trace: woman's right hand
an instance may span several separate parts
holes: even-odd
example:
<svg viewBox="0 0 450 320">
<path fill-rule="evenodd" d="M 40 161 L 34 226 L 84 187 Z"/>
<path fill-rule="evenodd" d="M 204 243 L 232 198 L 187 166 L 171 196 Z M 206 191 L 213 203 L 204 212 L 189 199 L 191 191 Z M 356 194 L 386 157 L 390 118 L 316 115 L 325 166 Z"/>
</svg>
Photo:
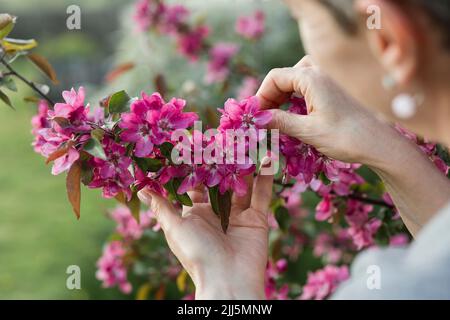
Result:
<svg viewBox="0 0 450 320">
<path fill-rule="evenodd" d="M 450 201 L 450 184 L 445 175 L 441 173 L 423 152 L 415 144 L 404 137 L 392 127 L 378 119 L 351 97 L 306 56 L 293 68 L 273 69 L 263 82 L 257 94 L 264 109 L 273 109 L 273 118 L 269 127 L 314 146 L 319 151 L 328 157 L 346 162 L 365 164 L 375 171 L 383 181 L 410 232 L 414 235 L 442 208 Z M 287 101 L 293 93 L 304 97 L 308 106 L 308 115 L 299 115 L 280 110 L 277 108 Z"/>
<path fill-rule="evenodd" d="M 356 162 L 375 166 L 384 156 L 380 139 L 387 141 L 402 138 L 394 129 L 379 120 L 345 92 L 342 88 L 313 63 L 310 57 L 306 56 L 295 67 L 287 68 L 273 69 L 264 80 L 257 94 L 264 109 L 272 109 L 273 117 L 269 127 L 314 146 L 322 153 L 332 158 L 347 162 Z M 292 114 L 277 108 L 287 101 L 293 93 L 304 97 L 308 106 L 308 116 Z"/>
</svg>

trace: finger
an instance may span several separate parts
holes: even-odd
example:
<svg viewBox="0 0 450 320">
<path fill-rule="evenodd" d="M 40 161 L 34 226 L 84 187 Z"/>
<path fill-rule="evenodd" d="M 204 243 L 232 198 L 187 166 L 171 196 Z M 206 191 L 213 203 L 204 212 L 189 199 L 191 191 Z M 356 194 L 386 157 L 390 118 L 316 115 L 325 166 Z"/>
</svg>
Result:
<svg viewBox="0 0 450 320">
<path fill-rule="evenodd" d="M 284 68 L 271 70 L 264 80 L 257 93 L 256 94 L 260 101 L 261 108 L 264 109 L 278 108 L 282 104 L 288 101 L 292 94 L 295 93 L 304 97 L 308 102 L 308 94 L 313 83 L 316 78 L 317 68 L 313 66 L 306 67 Z"/>
<path fill-rule="evenodd" d="M 180 223 L 182 219 L 178 213 L 176 208 L 166 199 L 159 195 L 146 189 L 142 189 L 138 194 L 139 199 L 144 203 L 148 205 L 155 215 L 164 232 L 166 233 L 172 228 Z"/>
<path fill-rule="evenodd" d="M 294 68 L 307 67 L 311 67 L 316 65 L 316 64 L 310 55 L 305 55 L 294 67 Z"/>
<path fill-rule="evenodd" d="M 244 210 L 249 208 L 250 207 L 251 199 L 251 189 L 253 185 L 253 175 L 249 175 L 244 178 L 246 182 L 247 186 L 247 192 L 245 196 L 240 197 L 235 194 L 233 194 L 232 203 L 232 205 L 239 207 L 239 208 Z"/>
<path fill-rule="evenodd" d="M 306 135 L 306 130 L 308 122 L 311 120 L 311 116 L 299 115 L 287 112 L 288 111 L 281 110 L 275 109 L 277 110 L 269 110 L 272 114 L 272 118 L 268 125 L 268 129 L 277 129 L 283 134 L 300 139 Z"/>
<path fill-rule="evenodd" d="M 293 68 L 277 68 L 270 71 L 263 81 L 256 95 L 259 99 L 261 108 L 264 109 L 277 108 L 281 105 L 288 101 L 288 100 L 294 91 L 294 83 L 296 70 Z"/>
<path fill-rule="evenodd" d="M 193 190 L 187 192 L 193 204 L 206 203 L 207 203 L 206 190 L 204 186 L 203 185 L 199 185 Z M 192 207 L 188 206 L 183 206 L 182 211 L 182 215 L 183 217 L 189 212 Z"/>
<path fill-rule="evenodd" d="M 270 203 L 272 198 L 273 178 L 274 180 L 273 170 L 271 170 L 271 163 L 270 158 L 265 158 L 261 165 L 260 173 L 255 179 L 252 195 L 251 204 L 251 208 L 266 215 L 268 214 Z"/>
</svg>

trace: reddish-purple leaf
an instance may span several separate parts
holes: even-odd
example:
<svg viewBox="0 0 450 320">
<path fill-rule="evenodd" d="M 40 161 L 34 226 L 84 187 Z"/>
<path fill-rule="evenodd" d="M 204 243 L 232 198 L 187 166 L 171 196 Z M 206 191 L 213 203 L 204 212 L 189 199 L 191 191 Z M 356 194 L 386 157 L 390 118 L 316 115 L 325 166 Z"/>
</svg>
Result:
<svg viewBox="0 0 450 320">
<path fill-rule="evenodd" d="M 77 160 L 72 166 L 69 171 L 67 175 L 66 182 L 66 186 L 68 198 L 69 201 L 78 220 L 80 218 L 80 214 L 81 192 L 81 173 L 82 171 L 80 163 Z"/>
</svg>

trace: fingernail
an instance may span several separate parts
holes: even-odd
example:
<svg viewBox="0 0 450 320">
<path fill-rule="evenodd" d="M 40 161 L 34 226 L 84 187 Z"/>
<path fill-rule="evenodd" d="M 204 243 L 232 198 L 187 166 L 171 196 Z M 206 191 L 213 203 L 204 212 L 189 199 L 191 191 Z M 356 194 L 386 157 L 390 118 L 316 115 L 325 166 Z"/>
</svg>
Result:
<svg viewBox="0 0 450 320">
<path fill-rule="evenodd" d="M 260 172 L 262 168 L 269 168 L 271 165 L 271 158 L 267 156 L 265 156 L 261 161 L 259 170 L 257 171 Z"/>
<path fill-rule="evenodd" d="M 149 206 L 150 206 L 152 199 L 151 195 L 144 189 L 140 191 L 139 190 L 138 195 L 137 193 L 138 197 L 141 201 Z"/>
</svg>

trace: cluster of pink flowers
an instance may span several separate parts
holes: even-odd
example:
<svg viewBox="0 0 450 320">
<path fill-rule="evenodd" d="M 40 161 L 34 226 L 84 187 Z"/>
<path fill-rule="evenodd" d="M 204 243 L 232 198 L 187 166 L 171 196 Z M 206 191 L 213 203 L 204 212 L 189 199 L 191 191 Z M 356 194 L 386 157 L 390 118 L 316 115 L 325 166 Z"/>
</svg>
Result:
<svg viewBox="0 0 450 320">
<path fill-rule="evenodd" d="M 141 0 L 136 3 L 134 18 L 137 25 L 137 29 L 142 32 L 147 30 L 153 28 L 162 33 L 175 38 L 180 53 L 192 61 L 196 61 L 199 55 L 206 47 L 206 39 L 209 34 L 209 28 L 205 25 L 190 26 L 188 22 L 190 16 L 190 12 L 185 6 L 176 4 L 174 5 L 169 5 L 159 0 Z"/>
<path fill-rule="evenodd" d="M 104 247 L 102 256 L 98 259 L 97 266 L 98 270 L 96 275 L 97 279 L 103 282 L 103 286 L 109 288 L 116 286 L 125 294 L 129 294 L 132 290 L 132 286 L 128 280 L 128 272 L 132 263 L 131 257 L 132 249 L 136 242 L 142 238 L 145 230 L 159 231 L 160 228 L 152 211 L 141 211 L 139 222 L 133 216 L 129 208 L 123 206 L 119 206 L 110 212 L 110 216 L 116 224 L 116 236 L 117 240 L 112 241 Z"/>
<path fill-rule="evenodd" d="M 285 284 L 280 287 L 277 285 L 277 281 L 281 275 L 287 271 L 288 260 L 284 259 L 281 259 L 275 262 L 269 261 L 266 269 L 265 290 L 266 298 L 270 300 L 284 300 L 288 299 L 289 289 L 289 285 Z"/>
<path fill-rule="evenodd" d="M 237 152 L 237 141 L 226 139 L 228 130 L 242 130 L 243 134 L 251 129 L 258 134 L 260 129 L 264 128 L 271 119 L 271 112 L 260 110 L 258 99 L 254 96 L 239 102 L 230 98 L 221 110 L 222 115 L 217 134 L 208 143 L 201 132 L 194 131 L 193 139 L 189 140 L 192 149 L 200 148 L 200 153 L 212 146 L 220 146 L 221 154 L 216 154 L 217 163 L 206 163 L 201 157 L 201 162 L 174 164 L 170 150 L 170 155 L 164 154 L 161 148 L 178 146 L 178 141 L 172 141 L 174 132 L 192 128 L 198 117 L 194 112 L 185 112 L 186 103 L 183 99 L 174 98 L 167 102 L 157 93 L 149 95 L 143 93 L 140 99 L 131 100 L 129 110 L 116 115 L 117 121 L 110 116 L 89 115 L 89 106 L 84 105 L 84 89 L 80 88 L 77 94 L 75 90 L 63 92 L 65 103 L 57 103 L 53 111 L 44 104 L 40 104 L 39 113 L 33 120 L 35 139 L 34 149 L 50 160 L 54 160 L 53 173 L 58 174 L 68 170 L 77 160 L 90 175 L 85 184 L 91 188 L 102 188 L 104 198 L 113 198 L 123 194 L 129 202 L 134 192 L 146 187 L 163 195 L 167 195 L 164 185 L 177 178 L 181 182 L 176 191 L 181 195 L 201 184 L 210 188 L 218 186 L 221 193 L 232 191 L 239 195 L 243 195 L 248 191 L 244 177 L 255 172 L 255 164 L 248 161 L 240 164 L 235 158 L 230 163 L 227 152 L 231 148 Z M 150 171 L 139 167 L 139 160 L 156 161 L 159 165 L 156 170 Z M 93 154 L 88 148 L 94 138 L 97 142 L 97 149 L 102 151 Z M 244 159 L 248 159 L 249 145 L 244 150 Z"/>
<path fill-rule="evenodd" d="M 209 83 L 223 82 L 228 78 L 230 71 L 229 67 L 231 59 L 236 55 L 239 49 L 237 45 L 232 43 L 218 43 L 210 50 L 209 55 L 210 55 L 208 65 L 206 77 L 206 82 Z"/>
<path fill-rule="evenodd" d="M 233 58 L 237 55 L 239 48 L 238 44 L 221 42 L 214 44 L 208 43 L 208 37 L 211 33 L 209 27 L 203 23 L 195 25 L 189 23 L 190 12 L 185 6 L 177 4 L 170 5 L 161 0 L 139 0 L 136 4 L 134 18 L 137 25 L 137 29 L 142 32 L 151 29 L 155 29 L 159 32 L 175 39 L 177 46 L 178 52 L 192 62 L 198 61 L 200 56 L 204 54 L 208 57 L 207 70 L 205 80 L 206 84 L 220 83 L 224 82 L 228 79 Z M 259 40 L 263 35 L 265 31 L 265 16 L 264 12 L 258 10 L 254 14 L 238 18 L 236 23 L 235 30 L 239 35 L 248 40 Z M 241 100 L 254 94 L 250 89 L 253 83 L 249 79 L 246 84 L 247 88 L 244 95 L 238 95 Z"/>
<path fill-rule="evenodd" d="M 106 245 L 103 251 L 103 254 L 96 264 L 98 269 L 96 277 L 103 282 L 103 286 L 107 288 L 118 286 L 123 293 L 128 294 L 132 291 L 132 286 L 127 277 L 127 268 L 124 262 L 124 258 L 127 252 L 126 249 L 121 241 L 112 241 Z"/>
<path fill-rule="evenodd" d="M 137 25 L 137 29 L 140 31 L 146 31 L 151 27 L 156 28 L 158 31 L 170 34 L 183 27 L 189 17 L 189 10 L 185 7 L 181 5 L 168 5 L 161 1 L 147 0 L 141 0 L 136 3 L 134 18 Z"/>
<path fill-rule="evenodd" d="M 249 16 L 240 17 L 237 22 L 235 28 L 237 33 L 243 37 L 252 40 L 256 40 L 260 38 L 264 34 L 265 30 L 265 16 L 264 12 L 260 11 L 256 11 L 253 15 Z"/>
<path fill-rule="evenodd" d="M 300 297 L 301 300 L 309 300 L 313 299 L 318 300 L 322 300 L 330 296 L 337 288 L 341 283 L 349 278 L 349 272 L 347 266 L 338 267 L 338 266 L 329 265 L 322 269 L 312 273 L 309 273 L 306 285 L 303 287 L 303 291 Z"/>
<path fill-rule="evenodd" d="M 129 99 L 128 108 L 114 114 L 110 113 L 109 106 L 91 111 L 89 105 L 85 105 L 85 92 L 82 87 L 78 91 L 72 90 L 63 92 L 64 103 L 57 103 L 53 109 L 44 102 L 39 103 L 38 114 L 32 119 L 35 150 L 54 162 L 52 173 L 58 174 L 68 170 L 77 162 L 82 168 L 86 177 L 83 181 L 89 188 L 102 188 L 104 198 L 123 197 L 130 202 L 137 191 L 146 187 L 164 196 L 172 195 L 174 199 L 201 185 L 210 188 L 217 188 L 221 195 L 229 191 L 241 196 L 248 192 L 245 177 L 255 173 L 256 167 L 249 157 L 251 146 L 247 141 L 243 150 L 245 163 L 227 162 L 229 150 L 233 150 L 234 156 L 239 156 L 237 145 L 240 139 L 228 141 L 227 131 L 239 131 L 243 137 L 253 132 L 258 140 L 266 136 L 264 129 L 271 120 L 271 113 L 260 109 L 258 98 L 251 96 L 240 101 L 229 99 L 220 110 L 220 123 L 212 138 L 198 130 L 185 131 L 193 127 L 198 117 L 195 113 L 185 111 L 186 101 L 176 98 L 165 101 L 159 93 L 148 95 L 143 93 L 141 98 Z M 281 195 L 288 213 L 294 221 L 302 221 L 308 213 L 300 208 L 303 192 L 311 190 L 321 197 L 316 209 L 316 221 L 342 223 L 337 234 L 320 234 L 314 242 L 314 255 L 333 265 L 309 276 L 301 298 L 322 298 L 331 294 L 338 283 L 346 278 L 346 269 L 331 266 L 350 261 L 344 256 L 374 245 L 377 234 L 383 222 L 373 214 L 374 206 L 364 202 L 364 194 L 355 194 L 357 187 L 366 182 L 358 173 L 359 165 L 347 164 L 327 158 L 313 147 L 295 139 L 281 135 L 280 140 L 280 150 L 286 165 L 281 169 L 286 180 L 295 182 L 291 187 L 283 187 Z M 131 292 L 131 286 L 127 280 L 126 255 L 132 243 L 141 239 L 146 229 L 158 227 L 151 212 L 140 213 L 140 224 L 132 216 L 129 208 L 123 207 L 113 212 L 111 216 L 117 223 L 116 231 L 123 241 L 110 242 L 98 264 L 99 268 L 98 277 L 108 287 L 118 285 L 123 292 Z M 266 293 L 270 299 L 286 299 L 290 293 L 287 285 L 280 286 L 277 280 L 286 268 L 286 259 L 268 265 Z M 309 240 L 298 222 L 291 225 L 289 231 L 293 236 L 291 244 L 282 248 L 284 254 L 295 260 Z M 179 141 L 174 140 L 173 133 L 179 130 L 187 132 L 187 141 L 182 140 L 182 146 L 187 144 L 194 153 L 186 157 L 193 162 L 178 163 L 179 158 L 185 160 L 186 150 L 182 148 L 174 159 L 172 151 L 179 148 Z M 307 114 L 307 108 L 304 99 L 292 97 L 288 111 L 299 114 Z M 211 154 L 217 162 L 196 161 L 195 150 L 202 155 L 208 150 L 215 150 Z M 395 234 L 390 240 L 392 246 L 406 244 L 409 238 L 401 234 Z M 417 142 L 430 158 L 435 156 L 436 150 L 434 145 Z M 384 198 L 386 206 L 393 206 L 386 194 Z M 338 215 L 338 208 L 345 208 L 344 215 Z M 174 181 L 178 182 L 171 188 L 166 186 Z M 271 225 L 278 228 L 278 223 L 274 220 Z M 90 149 L 96 140 L 95 150 Z"/>
<path fill-rule="evenodd" d="M 113 210 L 110 215 L 112 219 L 116 222 L 116 231 L 123 239 L 128 240 L 137 240 L 141 238 L 145 230 L 151 227 L 153 231 L 158 231 L 160 227 L 156 220 L 154 213 L 151 210 L 140 212 L 139 222 L 132 215 L 129 208 L 123 206 L 119 206 Z"/>
<path fill-rule="evenodd" d="M 325 263 L 334 265 L 340 262 L 344 259 L 344 255 L 346 251 L 350 251 L 354 250 L 354 245 L 350 236 L 346 229 L 339 229 L 333 232 L 332 234 L 327 232 L 323 232 L 317 235 L 316 239 L 314 241 L 314 248 L 313 252 L 316 257 L 321 257 Z"/>
<path fill-rule="evenodd" d="M 89 118 L 89 106 L 84 106 L 84 100 L 85 96 L 84 89 L 81 87 L 77 93 L 73 88 L 71 91 L 63 91 L 63 97 L 66 103 L 59 103 L 55 104 L 54 109 L 49 109 L 48 105 L 44 102 L 40 102 L 38 115 L 33 118 L 33 133 L 36 138 L 33 144 L 35 151 L 48 158 L 61 150 L 65 150 L 56 158 L 52 170 L 52 174 L 57 175 L 70 169 L 73 163 L 79 159 L 80 155 L 79 151 L 84 143 L 89 139 L 90 127 L 88 124 Z"/>
<path fill-rule="evenodd" d="M 242 100 L 255 95 L 261 83 L 260 80 L 255 77 L 251 76 L 246 76 L 248 77 L 245 77 L 237 93 L 237 98 L 238 100 Z"/>
<path fill-rule="evenodd" d="M 408 130 L 397 125 L 396 129 L 407 138 L 418 145 L 421 150 L 433 161 L 437 168 L 446 175 L 448 175 L 450 171 L 450 166 L 447 165 L 443 159 L 438 156 L 436 153 L 437 144 L 431 142 L 426 139 L 421 139 L 416 135 L 412 132 Z"/>
</svg>

